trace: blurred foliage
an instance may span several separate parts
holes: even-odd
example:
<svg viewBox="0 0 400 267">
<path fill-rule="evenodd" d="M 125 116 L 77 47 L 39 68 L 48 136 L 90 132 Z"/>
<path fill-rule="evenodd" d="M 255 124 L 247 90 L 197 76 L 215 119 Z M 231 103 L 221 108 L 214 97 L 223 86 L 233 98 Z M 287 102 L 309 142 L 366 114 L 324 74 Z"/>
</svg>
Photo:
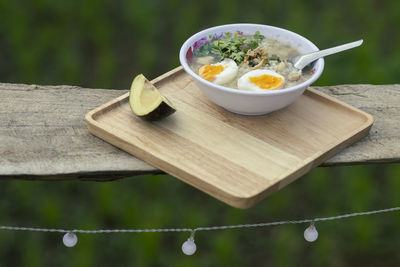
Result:
<svg viewBox="0 0 400 267">
<path fill-rule="evenodd" d="M 3 199 L 0 204 L 0 220 L 2 225 L 19 225 L 36 227 L 93 229 L 116 228 L 164 228 L 187 227 L 250 223 L 319 217 L 390 207 L 400 204 L 400 179 L 394 175 L 400 173 L 400 165 L 392 164 L 384 167 L 377 166 L 362 166 L 319 168 L 315 169 L 300 179 L 247 210 L 235 209 L 168 175 L 156 175 L 138 176 L 107 183 L 76 181 L 53 182 L 47 181 L 2 181 L 0 192 Z M 188 257 L 181 252 L 181 245 L 188 237 L 188 233 L 84 234 L 78 234 L 79 242 L 75 248 L 65 248 L 62 244 L 62 233 L 13 232 L 5 231 L 0 232 L 0 266 L 201 266 L 397 266 L 400 261 L 399 246 L 400 232 L 398 228 L 400 217 L 397 212 L 316 223 L 320 236 L 316 243 L 307 243 L 303 237 L 303 231 L 308 225 L 304 224 L 248 229 L 239 229 L 198 232 L 196 236 L 198 251 L 194 256 Z"/>
<path fill-rule="evenodd" d="M 258 0 L 184 1 L 170 0 L 100 1 L 0 0 L 0 81 L 13 83 L 66 84 L 97 88 L 128 88 L 133 77 L 140 72 L 153 78 L 179 65 L 178 54 L 181 45 L 191 34 L 208 27 L 228 23 L 247 22 L 273 25 L 297 32 L 323 48 L 363 38 L 365 42 L 362 47 L 326 58 L 325 72 L 315 85 L 358 83 L 385 84 L 398 82 L 398 64 L 400 57 L 398 29 L 400 25 L 400 1 L 356 0 L 321 1 L 309 0 L 262 1 Z M 400 204 L 400 165 L 393 164 L 345 167 L 318 168 L 250 209 L 240 210 L 230 207 L 167 175 L 133 177 L 111 183 L 6 181 L 1 182 L 0 221 L 2 225 L 67 228 L 152 228 L 185 227 L 249 223 L 331 215 L 396 206 Z M 306 225 L 293 225 L 256 229 L 245 229 L 197 233 L 198 253 L 189 258 L 181 253 L 180 246 L 187 238 L 187 233 L 170 233 L 79 235 L 79 243 L 75 248 L 67 249 L 61 243 L 62 236 L 52 233 L 0 232 L 0 266 L 251 266 L 399 266 L 400 215 L 393 213 L 319 223 L 317 227 L 321 235 L 315 244 L 304 242 L 302 235 Z"/>
<path fill-rule="evenodd" d="M 299 1 L 292 0 L 280 1 L 273 1 L 250 0 L 245 2 L 228 0 L 216 1 L 209 0 L 197 1 L 158 0 L 112 1 L 89 0 L 83 1 L 58 1 L 44 0 L 26 1 L 18 0 L 12 1 L 0 0 L 1 21 L 0 26 L 0 80 L 4 82 L 12 82 L 46 84 L 72 84 L 86 87 L 123 88 L 129 87 L 132 77 L 138 73 L 143 73 L 150 77 L 155 77 L 179 65 L 178 54 L 181 44 L 192 34 L 202 29 L 221 24 L 243 22 L 266 24 L 282 27 L 299 33 L 312 41 L 321 48 L 325 48 L 363 38 L 365 41 L 362 47 L 326 58 L 326 70 L 317 85 L 324 85 L 348 83 L 396 83 L 400 56 L 398 26 L 400 26 L 400 1 L 359 0 L 317 1 L 313 0 Z"/>
</svg>

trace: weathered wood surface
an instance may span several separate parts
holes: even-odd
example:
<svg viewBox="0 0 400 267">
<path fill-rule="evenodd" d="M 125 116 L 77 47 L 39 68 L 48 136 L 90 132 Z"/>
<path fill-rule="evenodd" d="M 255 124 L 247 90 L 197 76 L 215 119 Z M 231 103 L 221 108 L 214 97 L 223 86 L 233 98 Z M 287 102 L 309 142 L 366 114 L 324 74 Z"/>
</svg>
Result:
<svg viewBox="0 0 400 267">
<path fill-rule="evenodd" d="M 2 102 L 0 106 L 0 178 L 43 179 L 72 179 L 109 180 L 134 175 L 150 173 L 161 173 L 157 169 L 95 137 L 88 132 L 84 118 L 87 112 L 104 103 L 127 92 L 127 90 L 88 89 L 72 86 L 48 86 L 0 83 L 0 94 Z M 346 85 L 319 87 L 314 87 L 322 92 L 326 93 L 373 115 L 375 119 L 370 135 L 326 161 L 322 166 L 343 165 L 384 162 L 399 162 L 400 156 L 400 85 Z"/>
</svg>

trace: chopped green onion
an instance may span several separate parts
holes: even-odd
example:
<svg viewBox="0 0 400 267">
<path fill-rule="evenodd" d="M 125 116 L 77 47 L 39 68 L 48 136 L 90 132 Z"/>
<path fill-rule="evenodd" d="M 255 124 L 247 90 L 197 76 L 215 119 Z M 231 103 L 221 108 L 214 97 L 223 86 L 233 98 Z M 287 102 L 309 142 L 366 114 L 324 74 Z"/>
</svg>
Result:
<svg viewBox="0 0 400 267">
<path fill-rule="evenodd" d="M 281 61 L 279 57 L 269 57 L 269 61 L 276 61 L 280 62 Z"/>
</svg>

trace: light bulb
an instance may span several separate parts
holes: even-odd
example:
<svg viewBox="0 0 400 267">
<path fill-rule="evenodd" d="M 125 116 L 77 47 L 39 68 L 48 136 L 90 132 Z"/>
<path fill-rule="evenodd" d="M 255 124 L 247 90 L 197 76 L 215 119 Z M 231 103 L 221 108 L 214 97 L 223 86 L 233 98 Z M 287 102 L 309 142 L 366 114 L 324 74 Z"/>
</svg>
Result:
<svg viewBox="0 0 400 267">
<path fill-rule="evenodd" d="M 318 236 L 318 232 L 315 227 L 314 224 L 311 224 L 304 232 L 304 236 L 305 240 L 309 242 L 313 242 L 317 240 Z"/>
<path fill-rule="evenodd" d="M 193 255 L 196 251 L 196 245 L 194 241 L 194 239 L 190 238 L 188 240 L 184 242 L 182 246 L 182 250 L 185 255 Z"/>
<path fill-rule="evenodd" d="M 77 236 L 75 236 L 77 235 L 71 232 L 66 233 L 63 237 L 63 241 L 64 245 L 68 247 L 72 247 L 76 245 L 78 240 Z"/>
</svg>

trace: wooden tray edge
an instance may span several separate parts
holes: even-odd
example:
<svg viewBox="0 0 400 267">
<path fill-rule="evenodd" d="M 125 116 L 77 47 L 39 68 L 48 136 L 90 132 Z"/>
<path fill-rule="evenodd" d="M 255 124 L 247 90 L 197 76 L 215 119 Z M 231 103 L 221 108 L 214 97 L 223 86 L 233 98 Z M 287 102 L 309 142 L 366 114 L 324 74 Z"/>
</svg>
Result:
<svg viewBox="0 0 400 267">
<path fill-rule="evenodd" d="M 323 97 L 339 104 L 345 107 L 358 113 L 361 115 L 365 116 L 367 120 L 366 124 L 370 124 L 371 126 L 374 122 L 374 119 L 372 115 L 360 109 L 346 103 L 338 99 L 327 94 L 321 92 L 316 89 L 309 87 L 307 90 Z"/>
<path fill-rule="evenodd" d="M 374 119 L 372 115 L 362 110 L 337 99 L 326 94 L 318 91 L 315 89 L 309 88 L 308 90 L 313 93 L 338 104 L 350 110 L 355 113 L 356 113 L 364 118 L 364 122 L 357 128 L 350 132 L 345 136 L 344 136 L 333 143 L 328 152 L 332 152 L 329 156 L 329 157 L 323 158 L 325 159 L 317 164 L 313 166 L 317 166 L 330 157 L 340 152 L 340 151 L 349 146 L 356 142 L 362 138 L 368 135 L 371 128 L 374 122 Z M 326 152 L 324 153 L 316 154 L 312 157 L 309 158 L 311 162 L 319 158 L 323 155 L 328 153 Z M 335 148 L 341 145 L 342 143 L 343 145 L 338 152 L 333 152 L 331 151 Z"/>
</svg>

